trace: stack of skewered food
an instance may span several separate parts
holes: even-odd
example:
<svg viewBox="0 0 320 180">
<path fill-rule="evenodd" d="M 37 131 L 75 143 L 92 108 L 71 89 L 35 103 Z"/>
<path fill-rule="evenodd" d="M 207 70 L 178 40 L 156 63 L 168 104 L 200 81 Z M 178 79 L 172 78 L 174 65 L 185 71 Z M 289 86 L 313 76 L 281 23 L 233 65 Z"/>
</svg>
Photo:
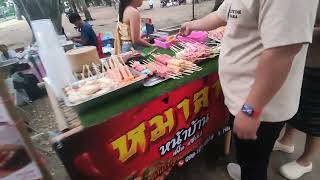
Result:
<svg viewBox="0 0 320 180">
<path fill-rule="evenodd" d="M 94 70 L 95 68 L 95 73 L 93 73 L 90 69 L 88 65 L 85 65 L 83 69 L 84 69 L 82 74 L 81 74 L 83 79 L 65 88 L 64 87 L 64 91 L 70 103 L 77 103 L 89 99 L 94 96 L 106 93 L 107 92 L 114 90 L 118 85 L 119 84 L 105 74 L 100 72 L 97 65 L 93 64 Z M 92 74 L 96 74 L 95 76 Z M 84 71 L 87 70 L 87 72 Z M 89 78 L 84 78 L 87 77 Z"/>
<path fill-rule="evenodd" d="M 70 103 L 76 103 L 81 102 L 86 100 L 109 92 L 126 85 L 133 82 L 135 78 L 129 68 L 124 62 L 121 56 L 112 56 L 109 60 L 105 62 L 100 65 L 92 64 L 92 68 L 88 65 L 83 65 L 83 71 L 81 74 L 82 80 L 75 83 L 63 89 Z"/>
<path fill-rule="evenodd" d="M 111 56 L 109 60 L 103 63 L 103 71 L 105 67 L 106 69 L 105 73 L 108 74 L 106 75 L 115 81 L 119 83 L 126 83 L 131 81 L 135 78 L 129 69 L 129 68 L 124 62 L 121 56 Z"/>
<path fill-rule="evenodd" d="M 202 68 L 193 63 L 192 62 L 180 59 L 174 58 L 168 55 L 153 55 L 154 59 L 149 58 L 145 63 L 149 65 L 146 65 L 152 70 L 153 70 L 156 75 L 160 77 L 165 78 L 179 79 L 183 77 L 183 75 L 190 75 L 196 71 L 200 71 Z"/>
<path fill-rule="evenodd" d="M 152 71 L 149 69 L 148 69 L 146 65 L 142 64 L 138 61 L 133 61 L 135 62 L 131 62 L 130 64 L 132 68 L 141 73 L 146 75 L 151 76 L 153 75 L 153 71 Z"/>
<path fill-rule="evenodd" d="M 191 43 L 189 42 L 185 42 L 187 43 L 180 43 L 178 44 L 182 47 L 176 46 L 172 46 L 171 49 L 173 51 L 176 53 L 176 57 L 180 59 L 182 59 L 196 63 L 197 62 L 200 60 L 206 59 L 208 58 L 212 58 L 219 55 L 220 51 L 220 48 L 218 47 L 209 47 L 203 44 L 195 42 Z"/>
<path fill-rule="evenodd" d="M 214 30 L 208 32 L 208 34 L 209 38 L 213 39 L 219 42 L 221 42 L 223 39 L 224 34 L 225 30 L 225 26 L 221 26 L 223 27 L 220 27 Z"/>
</svg>

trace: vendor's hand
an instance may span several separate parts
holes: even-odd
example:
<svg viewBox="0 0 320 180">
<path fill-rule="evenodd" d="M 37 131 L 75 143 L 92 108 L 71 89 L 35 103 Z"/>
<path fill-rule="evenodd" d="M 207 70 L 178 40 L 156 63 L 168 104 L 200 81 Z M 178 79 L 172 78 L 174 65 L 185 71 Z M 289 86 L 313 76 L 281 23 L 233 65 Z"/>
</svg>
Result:
<svg viewBox="0 0 320 180">
<path fill-rule="evenodd" d="M 23 146 L 8 144 L 4 144 L 6 145 L 0 145 L 0 168 L 3 168 L 7 163 L 15 154 L 18 149 L 22 147 Z"/>
<path fill-rule="evenodd" d="M 233 131 L 237 136 L 239 139 L 250 140 L 256 140 L 257 138 L 257 131 L 260 125 L 260 120 L 250 117 L 246 115 L 242 112 L 239 112 L 235 117 Z"/>
<path fill-rule="evenodd" d="M 192 27 L 191 26 L 192 22 L 187 22 L 183 24 L 182 24 L 179 32 L 181 35 L 188 36 L 192 31 Z"/>
<path fill-rule="evenodd" d="M 74 42 L 77 42 L 81 39 L 77 37 L 73 37 L 70 39 Z"/>
</svg>

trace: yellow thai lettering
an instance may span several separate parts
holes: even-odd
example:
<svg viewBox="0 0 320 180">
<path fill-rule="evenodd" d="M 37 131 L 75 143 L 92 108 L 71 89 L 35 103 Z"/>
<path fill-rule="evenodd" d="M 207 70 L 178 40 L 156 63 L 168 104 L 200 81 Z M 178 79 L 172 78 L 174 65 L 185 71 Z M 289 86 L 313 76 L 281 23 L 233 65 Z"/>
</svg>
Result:
<svg viewBox="0 0 320 180">
<path fill-rule="evenodd" d="M 182 109 L 186 122 L 187 121 L 190 115 L 190 107 L 189 103 L 190 101 L 189 99 L 185 99 L 180 103 L 178 104 L 177 108 Z"/>
<path fill-rule="evenodd" d="M 164 112 L 166 119 L 165 123 L 164 120 L 163 116 L 156 116 L 149 120 L 149 122 L 151 126 L 156 126 L 156 128 L 155 129 L 151 131 L 151 142 L 155 141 L 166 134 L 170 133 L 172 130 L 174 126 L 175 121 L 174 123 L 173 109 L 171 108 Z"/>
<path fill-rule="evenodd" d="M 209 89 L 210 88 L 206 87 L 204 88 L 198 92 L 194 94 L 194 99 L 193 97 L 194 105 L 194 112 L 195 114 L 199 113 L 202 108 L 208 107 L 209 103 L 208 95 Z"/>
<path fill-rule="evenodd" d="M 221 84 L 220 85 L 220 80 L 217 80 L 212 86 L 214 89 L 216 98 L 217 98 L 221 95 L 222 91 Z"/>
<path fill-rule="evenodd" d="M 146 141 L 145 130 L 145 126 L 144 122 L 134 129 L 130 131 L 125 135 L 122 136 L 116 140 L 112 142 L 112 145 L 114 150 L 118 150 L 119 154 L 119 159 L 121 162 L 125 162 L 126 161 L 132 156 L 137 153 L 139 147 L 142 152 L 145 152 L 146 148 Z M 129 144 L 129 148 L 128 146 Z"/>
</svg>

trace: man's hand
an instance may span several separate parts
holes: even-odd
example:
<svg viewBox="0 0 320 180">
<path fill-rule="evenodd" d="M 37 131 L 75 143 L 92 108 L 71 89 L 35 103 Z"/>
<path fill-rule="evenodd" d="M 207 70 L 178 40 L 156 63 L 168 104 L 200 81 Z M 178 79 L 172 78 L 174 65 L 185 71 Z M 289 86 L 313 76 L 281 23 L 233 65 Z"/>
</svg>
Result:
<svg viewBox="0 0 320 180">
<path fill-rule="evenodd" d="M 81 39 L 77 37 L 75 37 L 71 39 L 73 40 L 71 41 L 75 42 L 80 43 Z"/>
<path fill-rule="evenodd" d="M 256 119 L 253 118 L 246 115 L 242 112 L 239 112 L 235 117 L 233 131 L 236 134 L 239 139 L 250 140 L 256 140 L 257 138 L 257 131 L 260 125 L 260 120 Z"/>
<path fill-rule="evenodd" d="M 218 28 L 218 27 L 226 25 L 226 21 L 220 17 L 218 15 L 216 12 L 213 12 L 202 18 L 194 21 L 187 22 L 181 25 L 180 32 L 180 34 L 185 36 L 189 35 L 192 31 L 209 31 Z"/>
<path fill-rule="evenodd" d="M 180 30 L 180 32 L 179 33 L 184 36 L 187 36 L 193 31 L 191 26 L 192 22 L 187 22 L 183 24 L 182 23 Z"/>
</svg>

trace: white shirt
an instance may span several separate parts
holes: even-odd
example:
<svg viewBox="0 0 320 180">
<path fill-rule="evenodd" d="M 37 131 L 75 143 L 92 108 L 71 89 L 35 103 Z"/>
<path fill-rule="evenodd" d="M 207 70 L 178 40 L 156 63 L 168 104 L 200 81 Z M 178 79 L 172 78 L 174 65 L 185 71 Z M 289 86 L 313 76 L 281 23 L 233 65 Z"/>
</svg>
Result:
<svg viewBox="0 0 320 180">
<path fill-rule="evenodd" d="M 318 0 L 310 0 L 306 1 L 302 0 L 225 0 L 217 12 L 219 16 L 227 22 L 226 28 L 222 45 L 222 50 L 219 61 L 219 74 L 222 87 L 225 98 L 225 102 L 231 113 L 235 115 L 240 111 L 250 91 L 255 80 L 256 69 L 263 51 L 270 48 L 294 44 L 303 43 L 303 47 L 294 59 L 290 72 L 287 79 L 281 88 L 263 110 L 260 121 L 275 122 L 288 120 L 294 116 L 298 108 L 306 56 L 308 45 L 312 40 L 313 29 L 318 5 Z"/>
</svg>

